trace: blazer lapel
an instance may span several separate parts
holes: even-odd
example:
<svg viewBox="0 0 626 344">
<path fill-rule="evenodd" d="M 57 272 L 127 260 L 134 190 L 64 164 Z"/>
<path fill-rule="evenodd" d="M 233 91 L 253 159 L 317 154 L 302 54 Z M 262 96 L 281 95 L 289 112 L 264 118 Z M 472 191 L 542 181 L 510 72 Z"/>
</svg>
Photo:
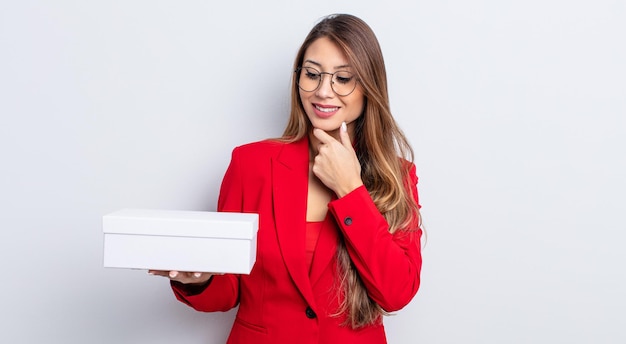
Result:
<svg viewBox="0 0 626 344">
<path fill-rule="evenodd" d="M 272 164 L 273 201 L 274 211 L 274 217 L 279 245 L 286 266 L 293 281 L 307 302 L 311 305 L 315 305 L 311 284 L 309 278 L 304 245 L 305 239 L 306 203 L 308 187 L 308 172 L 309 154 L 308 139 L 306 138 L 290 144 L 285 144 Z"/>
</svg>

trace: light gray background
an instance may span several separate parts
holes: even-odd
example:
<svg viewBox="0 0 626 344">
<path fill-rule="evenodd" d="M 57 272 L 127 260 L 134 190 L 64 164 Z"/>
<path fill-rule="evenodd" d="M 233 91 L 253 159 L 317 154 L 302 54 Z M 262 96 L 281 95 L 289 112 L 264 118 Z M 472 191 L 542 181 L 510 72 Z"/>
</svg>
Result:
<svg viewBox="0 0 626 344">
<path fill-rule="evenodd" d="M 320 16 L 334 12 L 349 12 L 364 18 L 378 34 L 387 62 L 393 111 L 415 148 L 427 237 L 421 290 L 409 306 L 386 320 L 390 343 L 626 343 L 625 213 L 626 81 L 626 12 L 624 0 L 428 1 L 318 1 L 314 2 L 270 1 L 0 1 L 0 6 L 0 254 L 2 281 L 0 288 L 1 342 L 12 343 L 223 343 L 235 313 L 200 314 L 175 301 L 165 280 L 135 271 L 102 268 L 101 215 L 125 207 L 197 210 L 214 210 L 219 185 L 234 145 L 280 135 L 286 122 L 291 64 L 300 42 Z"/>
</svg>

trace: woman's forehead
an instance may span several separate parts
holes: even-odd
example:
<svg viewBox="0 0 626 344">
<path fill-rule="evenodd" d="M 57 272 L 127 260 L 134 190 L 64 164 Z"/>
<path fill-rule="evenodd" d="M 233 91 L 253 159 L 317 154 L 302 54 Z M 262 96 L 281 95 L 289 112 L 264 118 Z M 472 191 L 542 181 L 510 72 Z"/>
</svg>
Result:
<svg viewBox="0 0 626 344">
<path fill-rule="evenodd" d="M 307 63 L 325 69 L 342 69 L 350 66 L 349 61 L 345 54 L 337 44 L 325 37 L 321 37 L 314 41 L 306 50 L 304 55 L 303 64 Z"/>
</svg>

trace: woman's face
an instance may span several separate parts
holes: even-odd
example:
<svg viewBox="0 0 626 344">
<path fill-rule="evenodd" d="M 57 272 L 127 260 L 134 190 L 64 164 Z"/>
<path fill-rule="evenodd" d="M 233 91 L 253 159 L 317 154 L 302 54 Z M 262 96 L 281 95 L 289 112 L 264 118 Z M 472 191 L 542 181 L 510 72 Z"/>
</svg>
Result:
<svg viewBox="0 0 626 344">
<path fill-rule="evenodd" d="M 350 94 L 343 96 L 338 95 L 331 86 L 331 75 L 322 73 L 322 81 L 318 88 L 313 91 L 308 92 L 299 87 L 299 93 L 303 107 L 313 127 L 321 129 L 327 132 L 336 132 L 343 121 L 347 122 L 349 134 L 353 133 L 354 121 L 362 114 L 365 102 L 362 89 L 355 76 L 353 76 L 356 87 Z M 302 67 L 309 67 L 323 73 L 333 73 L 341 71 L 354 72 L 347 58 L 337 45 L 324 36 L 314 41 L 305 52 Z M 340 90 L 338 83 L 345 83 L 347 79 L 339 77 L 339 79 L 335 78 L 335 89 Z"/>
</svg>

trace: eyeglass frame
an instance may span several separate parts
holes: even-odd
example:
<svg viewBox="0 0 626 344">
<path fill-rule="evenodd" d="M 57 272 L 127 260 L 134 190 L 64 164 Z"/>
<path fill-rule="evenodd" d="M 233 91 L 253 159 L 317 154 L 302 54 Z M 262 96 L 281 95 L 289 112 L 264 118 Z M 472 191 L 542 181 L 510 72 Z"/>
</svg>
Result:
<svg viewBox="0 0 626 344">
<path fill-rule="evenodd" d="M 331 76 L 330 86 L 334 93 L 341 97 L 347 96 L 353 93 L 360 79 L 352 72 L 343 70 L 337 71 L 333 73 L 326 72 L 322 72 L 313 67 L 300 66 L 296 68 L 293 73 L 296 73 L 296 86 L 297 84 L 298 88 L 305 92 L 313 92 L 319 89 L 322 84 L 323 80 L 323 75 L 326 74 Z M 340 94 L 335 90 L 333 86 L 334 83 L 333 79 L 335 74 L 343 72 L 350 73 L 356 79 L 352 90 L 346 94 Z M 306 90 L 301 87 L 299 81 L 300 77 L 297 73 L 298 73 L 304 69 L 312 69 L 318 72 L 319 75 L 318 84 L 313 90 Z"/>
</svg>

